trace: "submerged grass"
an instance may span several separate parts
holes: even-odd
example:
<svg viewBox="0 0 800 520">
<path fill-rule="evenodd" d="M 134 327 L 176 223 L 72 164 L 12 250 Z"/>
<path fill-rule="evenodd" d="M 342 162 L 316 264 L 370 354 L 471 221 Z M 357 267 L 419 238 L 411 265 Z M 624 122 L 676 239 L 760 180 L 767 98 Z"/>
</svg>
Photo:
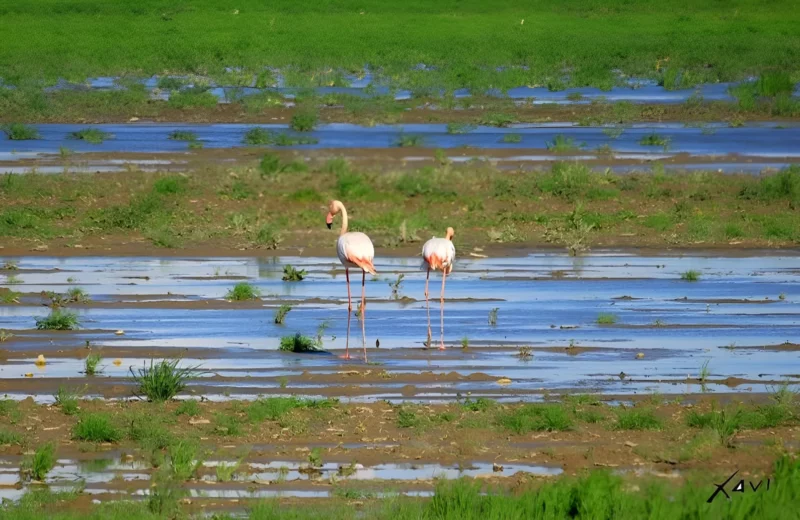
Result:
<svg viewBox="0 0 800 520">
<path fill-rule="evenodd" d="M 137 395 L 146 397 L 149 401 L 160 402 L 172 399 L 185 389 L 189 380 L 196 377 L 202 373 L 197 366 L 189 367 L 177 367 L 181 360 L 163 360 L 157 363 L 151 360 L 149 368 L 146 364 L 134 371 L 133 366 L 129 369 L 134 382 L 138 386 Z"/>
<path fill-rule="evenodd" d="M 78 140 L 82 140 L 94 144 L 100 144 L 113 137 L 110 133 L 94 128 L 87 128 L 70 133 L 70 138 Z"/>
<path fill-rule="evenodd" d="M 235 285 L 226 295 L 226 299 L 233 301 L 245 301 L 258 299 L 261 295 L 261 291 L 257 288 L 246 282 L 242 282 Z"/>
</svg>

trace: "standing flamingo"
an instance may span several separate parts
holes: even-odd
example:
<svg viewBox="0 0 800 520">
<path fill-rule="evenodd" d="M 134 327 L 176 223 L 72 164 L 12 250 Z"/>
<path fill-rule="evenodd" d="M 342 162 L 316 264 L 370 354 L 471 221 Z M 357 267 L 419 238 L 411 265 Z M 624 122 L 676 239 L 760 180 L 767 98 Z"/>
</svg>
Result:
<svg viewBox="0 0 800 520">
<path fill-rule="evenodd" d="M 337 256 L 345 268 L 348 294 L 348 314 L 346 348 L 345 359 L 349 359 L 349 339 L 352 308 L 349 275 L 349 268 L 358 268 L 362 270 L 362 294 L 360 318 L 362 325 L 362 338 L 365 363 L 367 359 L 365 329 L 365 273 L 377 274 L 373 265 L 374 249 L 372 242 L 367 235 L 361 232 L 347 232 L 348 220 L 347 212 L 341 201 L 334 200 L 329 203 L 329 212 L 326 219 L 327 227 L 331 229 L 334 216 L 341 211 L 342 217 L 342 224 L 340 234 L 337 243 Z"/>
<path fill-rule="evenodd" d="M 452 272 L 455 255 L 455 249 L 452 239 L 454 235 L 454 231 L 452 227 L 448 227 L 446 233 L 446 238 L 433 238 L 427 241 L 423 246 L 422 252 L 423 260 L 423 267 L 427 268 L 425 293 L 428 321 L 427 346 L 431 346 L 431 332 L 429 298 L 428 286 L 431 269 L 435 270 L 440 269 L 443 275 L 440 301 L 441 311 L 441 327 L 440 350 L 445 349 L 443 338 L 444 336 L 444 295 L 446 276 Z"/>
</svg>

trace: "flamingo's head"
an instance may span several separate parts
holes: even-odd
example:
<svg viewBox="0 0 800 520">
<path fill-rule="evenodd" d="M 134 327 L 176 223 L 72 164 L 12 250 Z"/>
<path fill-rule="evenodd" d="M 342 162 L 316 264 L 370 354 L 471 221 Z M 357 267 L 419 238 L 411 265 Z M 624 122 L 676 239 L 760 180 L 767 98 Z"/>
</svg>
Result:
<svg viewBox="0 0 800 520">
<path fill-rule="evenodd" d="M 454 236 L 454 230 L 452 227 L 448 227 L 446 231 L 446 239 L 451 240 Z"/>
<path fill-rule="evenodd" d="M 337 201 L 331 200 L 329 203 L 329 211 L 326 218 L 326 224 L 329 230 L 331 229 L 334 216 L 340 211 Z"/>
</svg>

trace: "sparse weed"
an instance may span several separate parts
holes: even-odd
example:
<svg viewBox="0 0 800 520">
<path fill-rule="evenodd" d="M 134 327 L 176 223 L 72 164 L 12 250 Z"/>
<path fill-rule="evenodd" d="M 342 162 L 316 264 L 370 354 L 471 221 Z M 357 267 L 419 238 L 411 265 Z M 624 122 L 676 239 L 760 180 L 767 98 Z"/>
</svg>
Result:
<svg viewBox="0 0 800 520">
<path fill-rule="evenodd" d="M 659 146 L 667 150 L 670 144 L 670 138 L 654 133 L 643 136 L 639 142 L 643 146 Z"/>
<path fill-rule="evenodd" d="M 422 136 L 418 135 L 400 134 L 394 142 L 394 146 L 401 147 L 418 147 L 424 145 L 424 139 Z"/>
<path fill-rule="evenodd" d="M 681 279 L 685 281 L 687 281 L 694 282 L 699 280 L 700 278 L 700 272 L 695 270 L 690 270 L 683 272 L 681 275 Z"/>
<path fill-rule="evenodd" d="M 521 134 L 515 133 L 508 133 L 503 135 L 502 142 L 509 144 L 517 144 L 522 142 L 522 138 Z"/>
<path fill-rule="evenodd" d="M 596 323 L 602 325 L 610 325 L 615 324 L 618 320 L 617 316 L 613 314 L 602 313 L 596 318 Z"/>
<path fill-rule="evenodd" d="M 562 405 L 540 405 L 526 404 L 500 414 L 497 419 L 500 426 L 517 434 L 524 434 L 533 431 L 564 431 L 572 429 L 572 421 Z"/>
<path fill-rule="evenodd" d="M 97 369 L 102 358 L 101 354 L 97 353 L 90 353 L 85 360 L 85 373 L 87 376 L 91 376 L 95 375 L 101 371 Z"/>
<path fill-rule="evenodd" d="M 621 409 L 617 411 L 617 421 L 615 425 L 615 429 L 620 430 L 660 430 L 662 427 L 662 422 L 650 409 L 634 408 L 629 409 Z"/>
<path fill-rule="evenodd" d="M 122 436 L 120 431 L 114 426 L 109 416 L 103 413 L 88 413 L 81 416 L 73 431 L 73 439 L 98 443 L 105 442 L 116 442 L 120 440 Z"/>
<path fill-rule="evenodd" d="M 246 282 L 236 283 L 233 289 L 229 290 L 225 298 L 232 301 L 245 301 L 258 299 L 261 295 L 261 291 L 257 288 Z"/>
<path fill-rule="evenodd" d="M 286 304 L 282 304 L 275 312 L 274 319 L 274 323 L 283 325 L 286 316 L 293 306 Z"/>
<path fill-rule="evenodd" d="M 283 269 L 283 273 L 282 280 L 291 282 L 298 281 L 302 281 L 305 277 L 307 273 L 305 270 L 298 270 L 290 265 L 286 265 Z"/>
<path fill-rule="evenodd" d="M 48 316 L 41 318 L 36 318 L 36 327 L 40 330 L 76 330 L 79 326 L 79 321 L 76 314 L 56 308 L 52 310 Z"/>
<path fill-rule="evenodd" d="M 573 138 L 559 134 L 554 137 L 553 141 L 547 142 L 546 145 L 548 150 L 559 153 L 562 152 L 572 152 L 578 150 L 579 148 L 575 143 Z"/>
<path fill-rule="evenodd" d="M 401 273 L 398 276 L 396 280 L 388 284 L 391 290 L 391 299 L 400 299 L 400 294 L 401 286 L 403 282 L 405 275 Z"/>
<path fill-rule="evenodd" d="M 530 360 L 533 356 L 533 351 L 532 347 L 528 346 L 519 346 L 518 348 L 517 357 L 524 361 Z"/>
<path fill-rule="evenodd" d="M 55 405 L 58 406 L 65 415 L 74 415 L 78 413 L 80 393 L 76 390 L 68 390 L 64 387 L 60 386 L 57 392 L 54 396 Z"/>
<path fill-rule="evenodd" d="M 2 126 L 0 129 L 5 132 L 9 140 L 35 140 L 40 138 L 38 131 L 35 127 L 19 123 L 11 123 Z"/>
<path fill-rule="evenodd" d="M 184 130 L 177 130 L 172 132 L 169 136 L 170 140 L 184 141 L 188 141 L 190 142 L 198 140 L 198 136 L 195 132 Z"/>
<path fill-rule="evenodd" d="M 182 400 L 176 410 L 176 415 L 186 415 L 192 417 L 200 415 L 200 411 L 199 402 L 195 399 L 189 399 L 185 400 Z"/>
<path fill-rule="evenodd" d="M 279 350 L 286 352 L 294 352 L 296 353 L 311 352 L 320 350 L 315 341 L 308 337 L 298 332 L 293 336 L 285 336 L 281 338 Z"/>
<path fill-rule="evenodd" d="M 488 324 L 491 326 L 496 326 L 499 309 L 500 308 L 494 308 L 490 310 L 488 317 Z"/>
<path fill-rule="evenodd" d="M 95 128 L 87 128 L 70 133 L 70 139 L 82 140 L 92 144 L 101 144 L 106 140 L 113 138 L 111 134 Z"/>
<path fill-rule="evenodd" d="M 52 470 L 56 462 L 56 458 L 55 454 L 56 448 L 54 443 L 49 442 L 38 448 L 37 448 L 33 456 L 25 460 L 22 467 L 23 474 L 28 475 L 32 480 L 39 481 L 43 481 L 48 473 Z"/>
<path fill-rule="evenodd" d="M 149 401 L 158 402 L 170 400 L 185 389 L 189 379 L 196 377 L 202 373 L 197 366 L 191 367 L 178 367 L 180 360 L 162 360 L 156 363 L 151 359 L 150 366 L 145 365 L 135 371 L 131 366 L 130 371 L 134 382 L 138 387 L 138 395 L 146 397 Z"/>
</svg>

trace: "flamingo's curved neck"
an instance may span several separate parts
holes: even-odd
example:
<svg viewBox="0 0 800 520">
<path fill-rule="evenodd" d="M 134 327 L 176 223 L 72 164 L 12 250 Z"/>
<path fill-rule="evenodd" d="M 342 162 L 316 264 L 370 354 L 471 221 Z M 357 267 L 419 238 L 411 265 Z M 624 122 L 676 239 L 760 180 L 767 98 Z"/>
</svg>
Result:
<svg viewBox="0 0 800 520">
<path fill-rule="evenodd" d="M 341 236 L 347 233 L 348 225 L 348 217 L 346 209 L 340 201 L 336 206 L 340 209 L 342 216 L 342 224 L 341 228 L 340 235 Z"/>
</svg>

